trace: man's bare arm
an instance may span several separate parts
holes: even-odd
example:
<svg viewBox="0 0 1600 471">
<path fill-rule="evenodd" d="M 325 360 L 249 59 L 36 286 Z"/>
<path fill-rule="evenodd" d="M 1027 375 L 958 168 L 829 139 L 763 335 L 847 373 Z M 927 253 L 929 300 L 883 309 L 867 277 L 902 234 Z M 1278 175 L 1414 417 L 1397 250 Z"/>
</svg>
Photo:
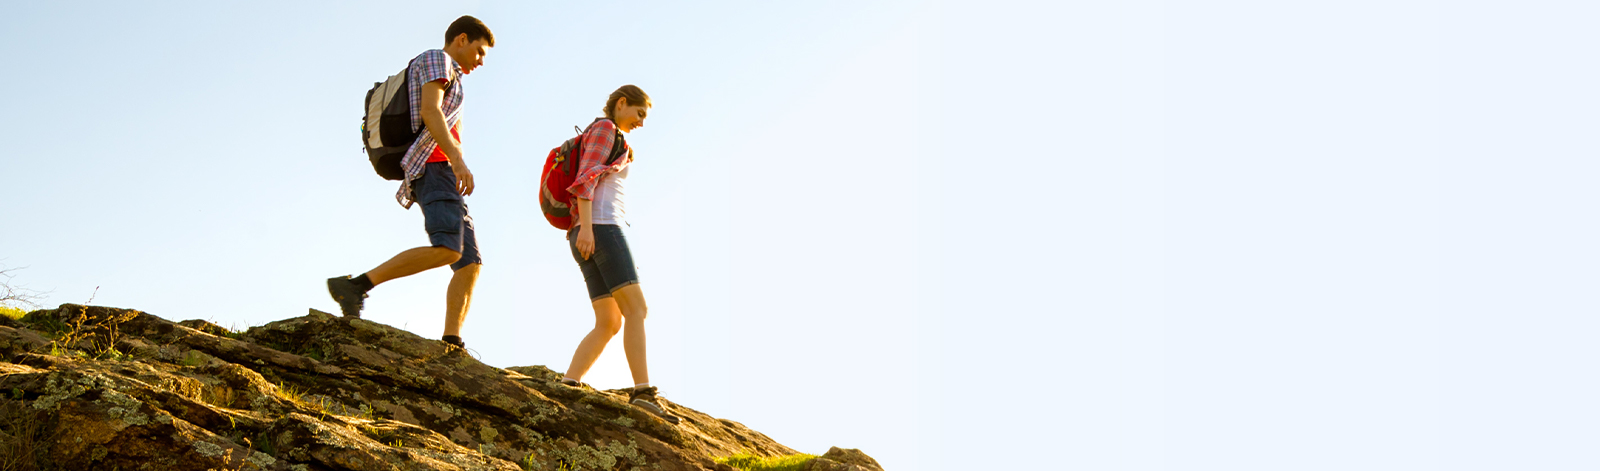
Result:
<svg viewBox="0 0 1600 471">
<path fill-rule="evenodd" d="M 427 129 L 449 161 L 457 178 L 458 192 L 463 195 L 469 195 L 473 192 L 474 186 L 472 175 L 463 160 L 463 154 L 460 144 L 448 130 L 447 122 L 442 110 L 445 83 L 435 81 L 424 84 L 420 102 L 421 108 L 420 113 Z M 458 119 L 457 128 L 459 133 L 460 120 Z"/>
</svg>

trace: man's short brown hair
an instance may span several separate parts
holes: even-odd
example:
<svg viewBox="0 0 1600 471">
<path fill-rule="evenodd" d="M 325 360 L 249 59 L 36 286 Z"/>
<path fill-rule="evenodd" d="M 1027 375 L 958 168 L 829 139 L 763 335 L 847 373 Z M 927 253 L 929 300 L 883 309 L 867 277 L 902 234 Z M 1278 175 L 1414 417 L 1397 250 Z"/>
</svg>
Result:
<svg viewBox="0 0 1600 471">
<path fill-rule="evenodd" d="M 462 34 L 466 34 L 469 42 L 480 40 L 486 40 L 488 46 L 493 47 L 495 42 L 492 32 L 489 29 L 483 22 L 472 16 L 468 15 L 463 15 L 452 23 L 448 28 L 445 34 L 445 44 L 448 45 L 458 36 Z"/>
</svg>

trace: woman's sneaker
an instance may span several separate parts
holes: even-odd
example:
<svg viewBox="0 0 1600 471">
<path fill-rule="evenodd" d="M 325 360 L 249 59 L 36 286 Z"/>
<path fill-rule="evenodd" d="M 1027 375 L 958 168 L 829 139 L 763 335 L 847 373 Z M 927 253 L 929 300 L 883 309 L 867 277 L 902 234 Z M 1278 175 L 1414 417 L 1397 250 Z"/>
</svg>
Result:
<svg viewBox="0 0 1600 471">
<path fill-rule="evenodd" d="M 560 383 L 567 386 L 579 389 L 594 389 L 590 385 L 575 380 L 563 378 Z"/>
<path fill-rule="evenodd" d="M 650 387 L 636 388 L 630 394 L 630 403 L 644 409 L 674 425 L 678 424 L 681 419 L 665 411 L 657 397 L 657 388 L 651 385 Z"/>
</svg>

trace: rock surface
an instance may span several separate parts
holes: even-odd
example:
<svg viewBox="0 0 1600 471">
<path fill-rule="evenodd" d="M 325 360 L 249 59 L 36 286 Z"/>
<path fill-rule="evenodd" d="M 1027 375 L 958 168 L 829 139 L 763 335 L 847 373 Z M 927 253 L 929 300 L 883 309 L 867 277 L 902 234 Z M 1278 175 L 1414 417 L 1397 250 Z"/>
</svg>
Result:
<svg viewBox="0 0 1600 471">
<path fill-rule="evenodd" d="M 844 449 L 833 446 L 827 453 L 805 464 L 804 471 L 884 471 L 875 460 L 858 449 Z"/>
<path fill-rule="evenodd" d="M 140 311 L 66 304 L 55 310 L 36 311 L 21 320 L 0 319 L 0 469 L 237 470 L 317 471 L 322 470 L 729 470 L 713 459 L 740 453 L 773 458 L 797 452 L 736 422 L 712 417 L 663 398 L 666 407 L 684 420 L 675 426 L 627 403 L 626 390 L 575 389 L 557 383 L 560 374 L 541 366 L 499 368 L 488 366 L 443 343 L 371 321 L 338 317 L 312 310 L 310 314 L 236 332 L 199 320 L 172 322 Z M 808 464 L 808 469 L 882 471 L 875 461 L 858 451 L 835 448 Z"/>
</svg>

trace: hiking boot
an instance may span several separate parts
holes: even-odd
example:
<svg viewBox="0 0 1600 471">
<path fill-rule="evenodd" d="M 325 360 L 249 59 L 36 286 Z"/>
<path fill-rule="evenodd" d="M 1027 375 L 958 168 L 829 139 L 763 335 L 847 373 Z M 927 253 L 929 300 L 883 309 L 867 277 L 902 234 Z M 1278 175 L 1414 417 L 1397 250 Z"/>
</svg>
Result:
<svg viewBox="0 0 1600 471">
<path fill-rule="evenodd" d="M 442 336 L 441 341 L 462 350 L 465 350 L 465 344 L 463 340 L 458 336 Z"/>
<path fill-rule="evenodd" d="M 642 388 L 635 388 L 630 395 L 630 403 L 640 407 L 663 419 L 669 423 L 675 425 L 679 423 L 681 419 L 665 411 L 657 397 L 657 388 L 653 386 Z"/>
<path fill-rule="evenodd" d="M 594 389 L 590 385 L 575 380 L 562 378 L 564 379 L 558 381 L 562 384 L 571 387 L 579 389 Z"/>
<path fill-rule="evenodd" d="M 339 304 L 343 317 L 360 318 L 367 294 L 357 287 L 349 276 L 341 276 L 327 279 L 327 284 L 330 295 Z"/>
<path fill-rule="evenodd" d="M 470 358 L 479 361 L 480 357 L 475 350 L 470 350 L 464 347 L 459 347 L 449 343 L 446 343 L 446 348 L 441 357 L 450 358 Z"/>
</svg>

